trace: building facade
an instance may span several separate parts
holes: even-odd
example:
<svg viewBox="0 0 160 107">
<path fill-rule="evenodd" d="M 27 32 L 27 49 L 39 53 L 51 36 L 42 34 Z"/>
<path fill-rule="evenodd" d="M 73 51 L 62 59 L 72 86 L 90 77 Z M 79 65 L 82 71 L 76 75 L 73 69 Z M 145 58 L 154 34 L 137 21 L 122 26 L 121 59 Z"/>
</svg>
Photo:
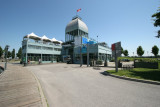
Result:
<svg viewBox="0 0 160 107">
<path fill-rule="evenodd" d="M 27 62 L 30 61 L 34 61 L 38 62 L 41 61 L 42 63 L 46 63 L 57 62 L 61 61 L 65 62 L 65 60 L 64 60 L 67 55 L 67 57 L 69 56 L 72 61 L 72 63 L 78 64 L 78 63 L 82 62 L 82 64 L 87 64 L 87 55 L 88 57 L 88 61 L 95 60 L 110 61 L 111 59 L 111 48 L 104 42 L 99 43 L 93 39 L 89 37 L 88 32 L 88 28 L 87 26 L 78 15 L 72 18 L 72 19 L 67 25 L 65 31 L 65 42 L 62 43 L 62 42 L 55 39 L 56 38 L 50 39 L 45 36 L 41 37 L 40 37 L 32 33 L 25 36 L 24 37 L 22 43 L 22 56 L 23 62 L 29 63 Z"/>
<path fill-rule="evenodd" d="M 30 33 L 32 34 L 29 34 L 25 36 L 24 37 L 22 43 L 22 58 L 23 62 L 30 63 L 28 62 L 34 61 L 44 63 L 58 62 L 61 61 L 61 56 L 62 42 L 55 39 L 56 38 L 50 39 L 45 36 L 41 37 L 40 37 L 34 34 L 35 33 Z"/>
<path fill-rule="evenodd" d="M 82 20 L 79 16 L 75 16 L 67 25 L 65 31 L 65 42 L 63 43 L 62 50 L 62 55 L 63 57 L 68 56 L 70 56 L 72 60 L 73 63 L 80 63 L 80 59 L 82 58 L 82 63 L 85 64 L 87 63 L 87 51 L 89 56 L 89 61 L 94 60 L 100 60 L 104 61 L 107 60 L 107 61 L 111 60 L 111 48 L 105 42 L 99 43 L 93 39 L 88 37 L 88 28 L 87 26 Z"/>
</svg>

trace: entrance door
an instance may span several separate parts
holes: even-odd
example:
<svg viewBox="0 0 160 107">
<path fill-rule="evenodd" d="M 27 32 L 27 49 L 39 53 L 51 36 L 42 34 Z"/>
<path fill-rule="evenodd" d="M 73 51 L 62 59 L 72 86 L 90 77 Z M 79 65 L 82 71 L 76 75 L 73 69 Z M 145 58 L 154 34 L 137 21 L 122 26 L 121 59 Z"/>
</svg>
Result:
<svg viewBox="0 0 160 107">
<path fill-rule="evenodd" d="M 83 64 L 87 64 L 87 55 L 85 55 L 87 54 L 83 55 Z"/>
</svg>

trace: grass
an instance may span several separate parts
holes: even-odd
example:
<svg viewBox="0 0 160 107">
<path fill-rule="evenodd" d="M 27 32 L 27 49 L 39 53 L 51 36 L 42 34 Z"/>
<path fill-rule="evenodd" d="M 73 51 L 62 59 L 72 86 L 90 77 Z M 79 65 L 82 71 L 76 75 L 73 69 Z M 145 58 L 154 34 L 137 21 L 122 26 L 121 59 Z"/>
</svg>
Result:
<svg viewBox="0 0 160 107">
<path fill-rule="evenodd" d="M 151 80 L 156 81 L 160 81 L 160 69 L 155 69 L 141 68 L 135 68 L 129 71 L 130 70 L 120 70 L 117 72 L 114 71 L 116 70 L 109 70 L 106 72 L 110 72 L 108 73 L 116 75 L 120 76 L 124 76 L 132 78 L 140 79 Z"/>
</svg>

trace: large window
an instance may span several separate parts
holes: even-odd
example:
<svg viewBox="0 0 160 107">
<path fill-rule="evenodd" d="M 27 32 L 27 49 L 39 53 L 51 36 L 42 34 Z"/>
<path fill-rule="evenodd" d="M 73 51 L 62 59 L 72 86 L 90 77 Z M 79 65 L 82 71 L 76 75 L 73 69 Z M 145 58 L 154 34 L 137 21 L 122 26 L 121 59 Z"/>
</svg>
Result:
<svg viewBox="0 0 160 107">
<path fill-rule="evenodd" d="M 53 61 L 53 55 L 49 54 L 43 54 L 42 57 L 42 61 Z"/>
<path fill-rule="evenodd" d="M 28 48 L 31 49 L 39 49 L 40 51 L 41 47 L 41 46 L 32 45 L 28 45 Z M 44 47 L 43 45 L 42 49 L 45 50 L 53 50 L 53 48 L 51 47 Z"/>
<path fill-rule="evenodd" d="M 40 54 L 28 54 L 28 60 L 33 61 L 40 61 L 38 60 L 42 57 L 41 56 Z"/>
</svg>

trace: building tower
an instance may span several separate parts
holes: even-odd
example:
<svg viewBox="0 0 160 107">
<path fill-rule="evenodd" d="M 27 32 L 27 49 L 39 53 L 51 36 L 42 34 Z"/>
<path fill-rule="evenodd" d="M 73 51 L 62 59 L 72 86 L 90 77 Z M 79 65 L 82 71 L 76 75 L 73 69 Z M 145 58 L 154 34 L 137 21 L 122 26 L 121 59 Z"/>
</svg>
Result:
<svg viewBox="0 0 160 107">
<path fill-rule="evenodd" d="M 79 16 L 74 16 L 76 17 L 73 17 L 72 21 L 69 22 L 66 27 L 65 32 L 65 42 L 73 42 L 74 41 L 74 37 L 77 36 L 83 36 L 87 38 L 88 38 L 88 27 L 87 26 L 82 20 Z"/>
<path fill-rule="evenodd" d="M 87 41 L 89 37 L 88 36 L 88 28 L 87 26 L 77 14 L 76 16 L 72 18 L 72 19 L 67 25 L 65 31 L 65 42 L 63 46 L 63 55 L 69 55 L 71 58 L 73 63 L 80 63 L 80 45 L 84 43 L 82 41 L 88 42 Z"/>
<path fill-rule="evenodd" d="M 64 59 L 67 59 L 69 57 L 72 59 L 71 63 L 79 64 L 80 62 L 80 67 L 83 64 L 88 64 L 89 61 L 96 60 L 102 60 L 104 62 L 106 60 L 110 61 L 111 51 L 110 47 L 108 47 L 107 43 L 103 42 L 101 42 L 97 43 L 94 39 L 90 38 L 89 39 L 88 32 L 88 28 L 87 26 L 82 20 L 79 16 L 75 16 L 67 25 L 65 31 L 65 42 L 63 43 L 62 50 L 62 54 L 63 60 L 65 63 Z"/>
</svg>

